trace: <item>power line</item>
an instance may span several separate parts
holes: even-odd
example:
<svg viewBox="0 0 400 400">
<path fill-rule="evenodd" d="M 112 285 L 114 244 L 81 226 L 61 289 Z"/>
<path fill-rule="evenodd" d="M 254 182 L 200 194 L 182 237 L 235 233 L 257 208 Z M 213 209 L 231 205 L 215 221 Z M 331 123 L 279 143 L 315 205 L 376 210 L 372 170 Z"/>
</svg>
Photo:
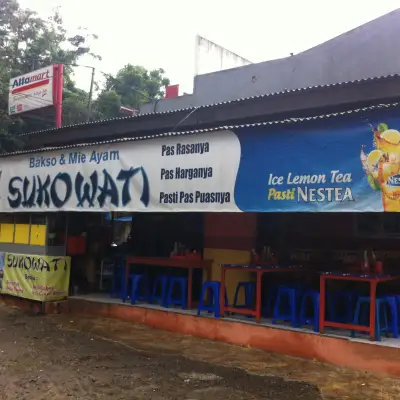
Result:
<svg viewBox="0 0 400 400">
<path fill-rule="evenodd" d="M 183 118 L 172 128 L 171 132 L 173 132 L 186 120 L 194 113 L 199 109 L 199 105 L 192 110 Z"/>
</svg>

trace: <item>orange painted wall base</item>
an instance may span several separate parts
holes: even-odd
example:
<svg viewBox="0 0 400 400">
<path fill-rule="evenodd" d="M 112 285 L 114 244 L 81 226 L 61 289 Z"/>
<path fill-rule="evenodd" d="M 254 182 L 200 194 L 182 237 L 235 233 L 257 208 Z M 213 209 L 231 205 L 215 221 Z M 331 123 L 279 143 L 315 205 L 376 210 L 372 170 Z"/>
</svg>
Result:
<svg viewBox="0 0 400 400">
<path fill-rule="evenodd" d="M 224 319 L 217 319 L 205 317 L 198 317 L 181 313 L 117 304 L 104 303 L 78 299 L 69 299 L 68 301 L 55 303 L 48 303 L 43 312 L 50 313 L 68 312 L 79 314 L 87 314 L 141 324 L 158 329 L 244 346 L 248 346 L 272 352 L 313 359 L 327 363 L 400 377 L 400 349 L 342 339 L 295 331 L 256 325 L 256 324 L 228 321 Z M 1 296 L 1 302 L 27 309 L 30 301 Z"/>
<path fill-rule="evenodd" d="M 228 321 L 223 319 L 193 316 L 181 313 L 115 304 L 102 303 L 71 298 L 68 302 L 70 312 L 75 313 L 96 315 L 136 323 L 163 330 L 244 346 L 248 346 L 272 352 L 313 359 L 323 362 L 364 370 L 400 377 L 400 349 L 330 337 L 314 334 L 261 326 L 254 324 Z"/>
</svg>

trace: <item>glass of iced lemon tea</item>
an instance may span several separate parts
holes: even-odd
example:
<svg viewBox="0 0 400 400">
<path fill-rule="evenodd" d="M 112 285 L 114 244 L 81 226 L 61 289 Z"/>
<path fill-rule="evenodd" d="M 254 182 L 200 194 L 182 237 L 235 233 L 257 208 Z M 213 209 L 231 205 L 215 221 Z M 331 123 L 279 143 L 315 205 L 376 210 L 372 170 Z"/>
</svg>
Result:
<svg viewBox="0 0 400 400">
<path fill-rule="evenodd" d="M 395 211 L 400 212 L 400 132 L 393 129 L 388 129 L 382 132 L 375 131 L 374 135 L 376 147 L 368 156 L 368 165 L 374 179 L 379 186 L 382 193 L 382 198 L 384 211 Z"/>
</svg>

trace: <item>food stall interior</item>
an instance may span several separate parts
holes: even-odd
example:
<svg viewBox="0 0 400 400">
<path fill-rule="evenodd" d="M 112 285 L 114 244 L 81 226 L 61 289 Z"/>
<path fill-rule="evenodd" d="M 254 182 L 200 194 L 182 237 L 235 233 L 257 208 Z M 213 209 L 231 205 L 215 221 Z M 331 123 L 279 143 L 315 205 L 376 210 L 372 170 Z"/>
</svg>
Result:
<svg viewBox="0 0 400 400">
<path fill-rule="evenodd" d="M 262 289 L 262 315 L 265 321 L 324 332 L 326 328 L 340 334 L 350 331 L 352 336 L 367 334 L 374 340 L 384 332 L 386 336 L 385 340 L 398 340 L 400 293 L 399 252 L 400 226 L 400 216 L 396 213 L 282 213 L 272 215 L 263 213 L 258 216 L 258 230 L 257 243 L 253 258 L 263 261 L 262 252 L 267 247 L 275 262 L 282 266 L 302 266 L 301 272 L 288 272 L 280 274 L 263 274 Z M 248 302 L 253 308 L 257 301 L 253 292 L 253 299 Z"/>
<path fill-rule="evenodd" d="M 321 315 L 330 329 L 359 329 L 364 324 L 367 333 L 375 334 L 366 322 L 369 312 L 360 311 L 365 304 L 376 301 L 383 304 L 382 312 L 387 320 L 387 332 L 396 338 L 399 332 L 393 329 L 394 310 L 391 303 L 393 299 L 400 305 L 400 284 L 398 267 L 400 260 L 400 214 L 381 213 L 256 213 L 257 227 L 250 262 L 246 265 L 226 265 L 222 267 L 228 275 L 247 268 L 247 278 L 238 280 L 235 293 L 230 292 L 226 303 L 227 317 L 244 319 L 254 318 L 269 323 L 318 330 Z M 200 303 L 202 286 L 212 278 L 204 272 L 205 263 L 213 260 L 204 260 L 205 217 L 204 213 L 84 213 L 57 212 L 53 213 L 28 213 L 0 214 L 0 251 L 22 254 L 71 255 L 70 295 L 84 295 L 97 292 L 132 302 L 131 282 L 146 274 L 146 287 L 154 288 L 158 280 L 161 286 L 165 277 L 178 283 L 178 289 L 183 289 L 185 283 L 188 300 L 182 303 L 182 308 L 194 308 Z M 322 278 L 326 284 L 326 302 L 321 302 L 320 291 Z M 371 294 L 373 284 L 376 288 L 376 300 Z M 259 298 L 257 292 L 258 278 L 261 282 Z M 321 313 L 321 303 L 327 312 Z M 123 294 L 123 286 L 129 291 Z M 192 264 L 198 268 L 188 268 Z"/>
<path fill-rule="evenodd" d="M 183 214 L 171 213 L 113 213 L 111 214 L 103 214 L 97 223 L 87 224 L 87 245 L 86 256 L 79 263 L 78 259 L 73 260 L 71 283 L 72 294 L 83 294 L 99 292 L 110 293 L 114 291 L 115 296 L 121 290 L 120 285 L 123 280 L 122 274 L 126 273 L 125 258 L 130 257 L 139 257 L 147 263 L 143 264 L 136 262 L 129 266 L 129 275 L 145 273 L 152 282 L 158 275 L 180 276 L 185 277 L 189 273 L 186 268 L 167 267 L 148 264 L 147 259 L 168 259 L 179 244 L 179 251 L 183 253 L 197 253 L 201 259 L 203 248 L 203 217 L 201 213 L 187 213 Z M 193 296 L 195 300 L 199 297 L 201 287 L 202 275 L 201 270 L 194 270 Z M 78 223 L 85 225 L 85 218 L 90 218 L 93 214 L 81 213 Z"/>
</svg>

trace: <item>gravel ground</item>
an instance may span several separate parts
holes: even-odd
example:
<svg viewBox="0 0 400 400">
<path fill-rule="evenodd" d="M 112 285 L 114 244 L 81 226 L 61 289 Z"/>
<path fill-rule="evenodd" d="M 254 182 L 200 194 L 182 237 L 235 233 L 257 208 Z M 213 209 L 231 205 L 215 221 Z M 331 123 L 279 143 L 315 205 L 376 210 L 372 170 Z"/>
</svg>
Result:
<svg viewBox="0 0 400 400">
<path fill-rule="evenodd" d="M 79 330 L 63 330 L 56 318 L 24 315 L 21 311 L 0 307 L 0 363 L 1 367 L 0 380 L 0 399 L 27 399 L 31 400 L 48 399 L 149 399 L 157 400 L 170 399 L 230 399 L 234 400 L 253 399 L 294 400 L 293 399 L 315 400 L 322 398 L 315 386 L 302 382 L 289 381 L 279 377 L 259 376 L 237 368 L 219 366 L 201 361 L 192 360 L 182 356 L 136 350 L 112 341 L 94 337 L 91 333 Z"/>
<path fill-rule="evenodd" d="M 209 399 L 216 400 L 234 399 L 313 400 L 321 399 L 332 400 L 400 400 L 400 381 L 395 379 L 288 356 L 263 352 L 255 349 L 224 344 L 184 335 L 180 335 L 114 320 L 87 316 L 69 315 L 35 316 L 26 314 L 21 311 L 0 305 L 0 399 L 27 399 L 31 400 L 48 399 L 148 399 L 159 400 L 168 399 L 191 400 Z"/>
</svg>

